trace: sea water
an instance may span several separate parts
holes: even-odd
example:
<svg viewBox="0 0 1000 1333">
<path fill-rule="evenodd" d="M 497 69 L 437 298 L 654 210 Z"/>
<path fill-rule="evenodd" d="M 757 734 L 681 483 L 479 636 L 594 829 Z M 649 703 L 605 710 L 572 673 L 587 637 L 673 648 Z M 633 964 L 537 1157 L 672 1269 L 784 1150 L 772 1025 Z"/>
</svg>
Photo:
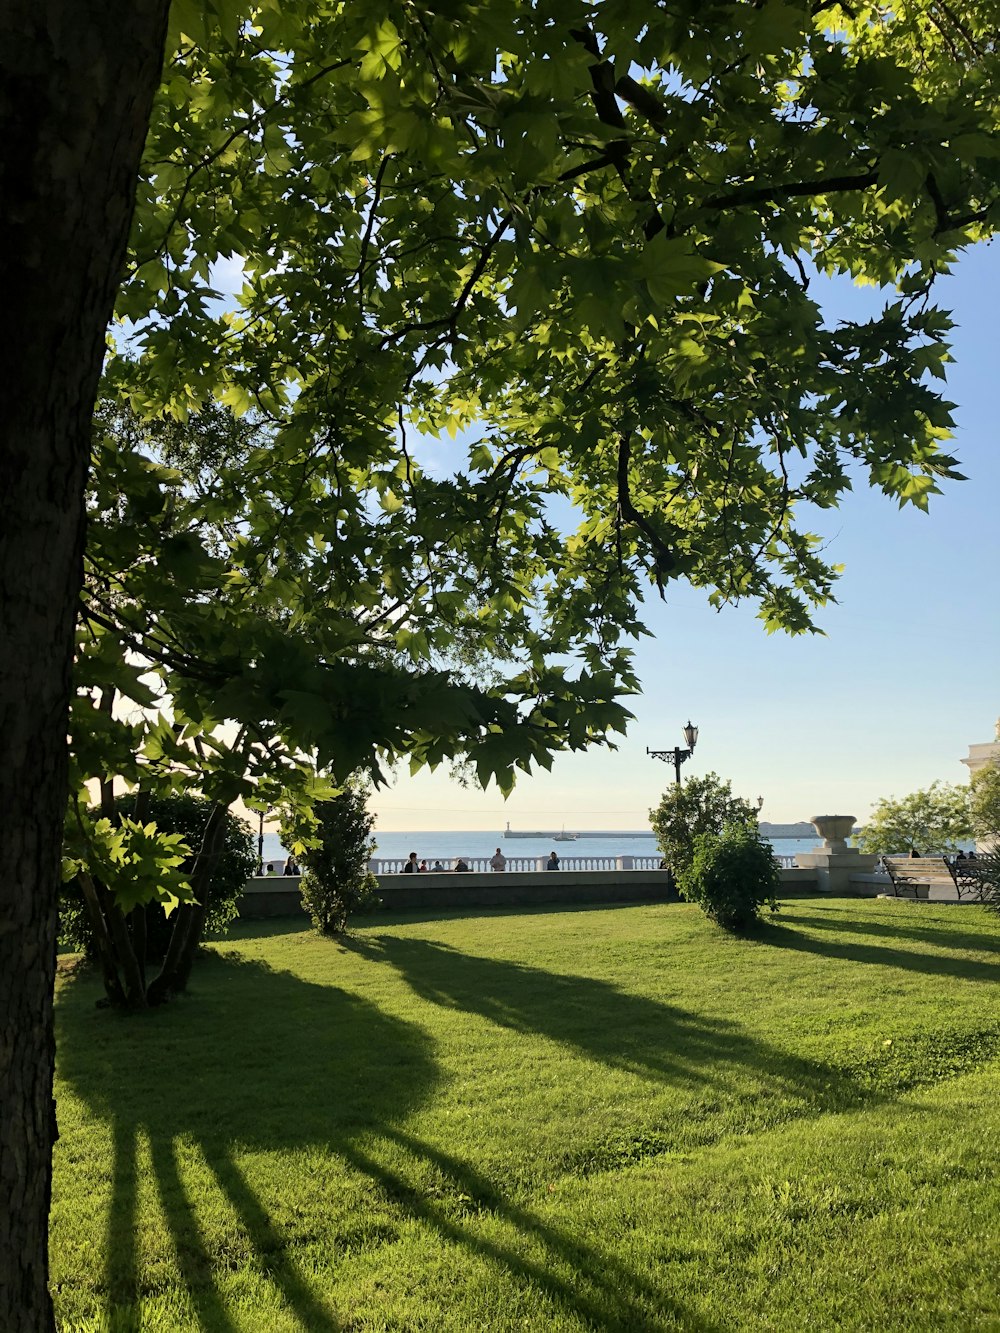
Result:
<svg viewBox="0 0 1000 1333">
<path fill-rule="evenodd" d="M 415 851 L 419 860 L 440 861 L 447 866 L 460 856 L 483 858 L 492 856 L 498 846 L 506 857 L 546 857 L 554 849 L 560 857 L 651 856 L 660 854 L 653 833 L 623 835 L 610 832 L 569 841 L 558 841 L 551 838 L 504 838 L 499 831 L 479 830 L 474 831 L 400 832 L 375 832 L 374 837 L 376 843 L 375 858 L 403 859 Z M 821 840 L 817 836 L 812 838 L 775 839 L 772 845 L 777 856 L 789 856 L 814 850 Z M 280 871 L 287 855 L 277 834 L 264 834 L 264 862 L 273 864 L 276 871 Z"/>
</svg>

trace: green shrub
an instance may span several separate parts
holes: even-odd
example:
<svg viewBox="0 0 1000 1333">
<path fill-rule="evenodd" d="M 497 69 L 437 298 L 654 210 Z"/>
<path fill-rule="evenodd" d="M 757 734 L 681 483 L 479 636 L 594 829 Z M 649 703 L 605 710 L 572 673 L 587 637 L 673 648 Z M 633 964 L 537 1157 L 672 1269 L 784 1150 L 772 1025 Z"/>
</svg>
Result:
<svg viewBox="0 0 1000 1333">
<path fill-rule="evenodd" d="M 694 776 L 681 785 L 670 784 L 657 807 L 650 811 L 650 822 L 664 859 L 678 881 L 691 861 L 697 836 L 708 833 L 719 834 L 727 824 L 740 824 L 756 830 L 758 815 L 757 808 L 744 799 L 733 795 L 731 784 L 713 772 L 702 776 Z"/>
<path fill-rule="evenodd" d="M 691 860 L 678 877 L 681 894 L 689 901 L 698 903 L 709 917 L 726 930 L 744 932 L 757 921 L 763 906 L 777 912 L 776 893 L 780 883 L 780 867 L 768 843 L 761 838 L 758 830 L 743 823 L 727 824 L 720 833 L 710 832 L 700 834 L 695 838 Z"/>
<path fill-rule="evenodd" d="M 253 832 L 246 821 L 226 811 L 224 844 L 211 878 L 210 899 L 206 921 L 206 933 L 223 933 L 238 913 L 238 903 L 247 879 L 257 872 L 257 855 Z M 198 851 L 212 803 L 196 794 L 178 793 L 170 795 L 146 795 L 142 820 L 155 823 L 163 832 L 181 834 L 194 854 Z M 83 952 L 92 957 L 95 952 L 91 923 L 80 891 L 72 881 L 64 886 L 60 904 L 60 945 L 64 948 Z M 163 959 L 173 925 L 159 903 L 149 903 L 144 909 L 146 917 L 146 955 L 148 960 Z M 132 793 L 117 798 L 116 809 L 120 816 L 136 816 L 136 795 Z"/>
<path fill-rule="evenodd" d="M 283 845 L 291 847 L 304 869 L 302 880 L 303 903 L 317 930 L 324 934 L 337 934 L 345 932 L 351 913 L 374 910 L 379 904 L 376 878 L 367 868 L 375 845 L 370 836 L 375 817 L 367 809 L 369 787 L 360 779 L 354 778 L 333 799 L 317 802 L 309 814 L 290 813 L 281 823 Z"/>
</svg>

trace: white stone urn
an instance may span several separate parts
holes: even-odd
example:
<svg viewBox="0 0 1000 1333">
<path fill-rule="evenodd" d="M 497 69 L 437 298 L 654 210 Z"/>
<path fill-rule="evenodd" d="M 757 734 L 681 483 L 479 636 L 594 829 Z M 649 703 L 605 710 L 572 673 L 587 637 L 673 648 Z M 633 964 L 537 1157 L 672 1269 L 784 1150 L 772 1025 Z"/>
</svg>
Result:
<svg viewBox="0 0 1000 1333">
<path fill-rule="evenodd" d="M 857 818 L 852 815 L 826 815 L 812 817 L 810 821 L 824 842 L 822 850 L 828 853 L 841 854 L 856 850 L 847 847 L 846 838 L 851 835 Z"/>
</svg>

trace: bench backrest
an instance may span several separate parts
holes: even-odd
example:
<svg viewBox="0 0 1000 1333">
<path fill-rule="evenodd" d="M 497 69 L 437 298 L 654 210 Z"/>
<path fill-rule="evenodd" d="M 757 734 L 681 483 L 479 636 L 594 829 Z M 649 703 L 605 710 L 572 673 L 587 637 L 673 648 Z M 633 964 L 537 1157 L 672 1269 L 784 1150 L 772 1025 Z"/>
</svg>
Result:
<svg viewBox="0 0 1000 1333">
<path fill-rule="evenodd" d="M 951 872 L 944 856 L 911 858 L 883 856 L 882 861 L 891 877 L 922 879 L 951 879 Z"/>
</svg>

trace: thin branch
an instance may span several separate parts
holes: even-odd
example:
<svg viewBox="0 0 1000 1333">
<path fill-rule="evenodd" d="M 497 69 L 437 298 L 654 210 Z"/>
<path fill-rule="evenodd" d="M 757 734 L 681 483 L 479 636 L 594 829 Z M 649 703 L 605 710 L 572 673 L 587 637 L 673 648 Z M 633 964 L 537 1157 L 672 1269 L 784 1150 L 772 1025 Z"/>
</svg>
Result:
<svg viewBox="0 0 1000 1333">
<path fill-rule="evenodd" d="M 934 206 L 936 217 L 935 235 L 939 235 L 943 231 L 948 230 L 948 211 L 933 172 L 928 172 L 925 183 L 928 194 Z"/>
<path fill-rule="evenodd" d="M 808 292 L 810 280 L 798 252 L 792 251 L 789 256 L 796 267 L 798 271 L 803 292 Z"/>
<path fill-rule="evenodd" d="M 364 282 L 368 252 L 381 198 L 381 190 L 385 173 L 392 154 L 388 153 L 383 156 L 374 181 L 373 192 L 361 246 L 357 274 L 359 315 L 364 318 Z"/>
<path fill-rule="evenodd" d="M 432 320 L 410 322 L 383 336 L 376 347 L 381 350 L 415 332 L 428 332 L 436 329 L 449 330 L 453 338 L 457 335 L 457 323 L 467 304 L 472 292 L 488 265 L 494 249 L 513 222 L 513 211 L 508 211 L 500 220 L 494 232 L 482 246 L 481 252 L 450 313 Z"/>
<path fill-rule="evenodd" d="M 172 669 L 209 683 L 218 684 L 224 677 L 218 671 L 208 671 L 198 660 L 187 655 L 174 653 L 167 649 L 157 649 L 152 634 L 135 629 L 122 620 L 105 615 L 96 610 L 93 603 L 81 597 L 81 616 L 86 620 L 91 620 L 113 633 L 121 637 L 126 645 L 141 656 L 148 658 Z"/>
</svg>

